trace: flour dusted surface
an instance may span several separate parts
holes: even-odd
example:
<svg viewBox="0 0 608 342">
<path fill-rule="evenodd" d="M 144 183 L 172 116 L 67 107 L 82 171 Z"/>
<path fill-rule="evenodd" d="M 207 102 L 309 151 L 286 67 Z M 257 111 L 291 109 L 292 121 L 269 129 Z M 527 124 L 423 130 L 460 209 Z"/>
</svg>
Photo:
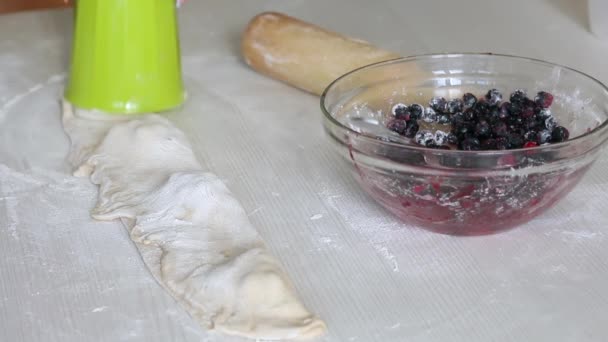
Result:
<svg viewBox="0 0 608 342">
<path fill-rule="evenodd" d="M 144 115 L 126 119 L 76 110 L 68 103 L 64 103 L 63 126 L 71 141 L 70 162 L 76 167 L 75 176 L 90 176 L 91 181 L 99 186 L 99 197 L 91 216 L 99 220 L 121 219 L 138 247 L 147 266 L 156 278 L 189 313 L 205 327 L 226 333 L 253 338 L 272 339 L 308 338 L 320 335 L 325 329 L 324 323 L 309 312 L 296 297 L 293 287 L 276 259 L 270 254 L 241 206 L 222 182 L 215 175 L 203 171 L 183 133 L 160 115 Z"/>
</svg>

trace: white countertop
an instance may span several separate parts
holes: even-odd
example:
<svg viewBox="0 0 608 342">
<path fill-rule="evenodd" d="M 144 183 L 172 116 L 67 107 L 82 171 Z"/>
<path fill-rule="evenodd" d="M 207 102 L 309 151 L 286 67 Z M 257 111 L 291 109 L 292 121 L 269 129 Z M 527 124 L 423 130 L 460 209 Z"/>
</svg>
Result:
<svg viewBox="0 0 608 342">
<path fill-rule="evenodd" d="M 608 338 L 608 173 L 608 155 L 604 155 L 573 192 L 550 211 L 523 227 L 493 236 L 458 238 L 431 233 L 401 224 L 374 203 L 360 190 L 343 164 L 333 152 L 322 129 L 318 99 L 252 72 L 239 59 L 239 35 L 250 17 L 264 10 L 280 11 L 406 55 L 436 52 L 473 51 L 523 55 L 568 65 L 608 83 L 608 41 L 602 41 L 587 32 L 584 2 L 561 0 L 514 1 L 364 0 L 219 1 L 192 0 L 180 10 L 183 69 L 200 112 L 175 122 L 188 134 L 204 164 L 226 182 L 250 214 L 251 220 L 291 276 L 305 304 L 327 322 L 330 331 L 322 341 L 604 341 Z M 97 191 L 87 180 L 70 177 L 64 158 L 69 144 L 61 129 L 58 102 L 69 59 L 71 10 L 61 10 L 0 16 L 0 341 L 239 341 L 203 331 L 152 279 L 121 224 L 95 222 L 88 215 Z"/>
</svg>

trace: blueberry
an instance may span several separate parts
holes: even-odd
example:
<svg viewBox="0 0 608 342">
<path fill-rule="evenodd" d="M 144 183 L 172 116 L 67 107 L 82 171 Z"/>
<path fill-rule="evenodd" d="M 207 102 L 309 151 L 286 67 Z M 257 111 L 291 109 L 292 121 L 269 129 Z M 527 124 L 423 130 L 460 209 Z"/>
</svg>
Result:
<svg viewBox="0 0 608 342">
<path fill-rule="evenodd" d="M 534 117 L 532 117 L 524 121 L 523 126 L 523 128 L 528 130 L 532 130 L 536 129 L 539 125 L 539 124 L 538 120 Z"/>
<path fill-rule="evenodd" d="M 434 111 L 442 113 L 447 112 L 447 102 L 444 97 L 440 97 L 436 96 L 438 97 L 433 97 L 429 103 L 429 105 Z"/>
<path fill-rule="evenodd" d="M 475 127 L 475 135 L 479 138 L 484 138 L 488 137 L 491 133 L 491 129 L 490 125 L 487 121 L 483 120 L 480 120 Z"/>
<path fill-rule="evenodd" d="M 492 89 L 488 91 L 488 92 L 485 96 L 487 102 L 492 106 L 497 105 L 502 101 L 502 94 L 496 89 Z"/>
<path fill-rule="evenodd" d="M 407 128 L 406 128 L 404 133 L 405 137 L 410 138 L 414 138 L 419 129 L 419 126 L 417 122 L 416 121 L 412 121 L 408 123 Z"/>
<path fill-rule="evenodd" d="M 492 134 L 496 137 L 503 137 L 508 135 L 508 128 L 506 123 L 502 122 L 496 122 L 492 127 Z"/>
<path fill-rule="evenodd" d="M 431 123 L 436 122 L 437 120 L 437 116 L 436 111 L 429 107 L 427 107 L 424 112 L 421 118 L 424 122 Z"/>
<path fill-rule="evenodd" d="M 409 110 L 410 114 L 412 120 L 417 120 L 421 118 L 424 112 L 424 108 L 422 105 L 418 104 L 413 104 L 409 106 Z"/>
<path fill-rule="evenodd" d="M 474 130 L 474 125 L 470 123 L 463 123 L 459 125 L 457 125 L 452 127 L 452 133 L 453 133 L 460 138 L 464 138 L 468 136 L 473 134 Z"/>
<path fill-rule="evenodd" d="M 460 99 L 451 99 L 447 104 L 447 109 L 450 114 L 453 114 L 462 111 L 464 106 L 463 101 Z"/>
<path fill-rule="evenodd" d="M 509 133 L 507 136 L 510 134 L 517 134 L 521 136 L 523 136 L 527 131 L 527 130 L 520 126 L 509 126 Z"/>
<path fill-rule="evenodd" d="M 553 131 L 558 125 L 557 122 L 554 117 L 551 116 L 545 119 L 544 124 L 545 128 L 549 130 L 549 131 Z"/>
<path fill-rule="evenodd" d="M 523 137 L 519 134 L 515 133 L 512 133 L 507 136 L 508 146 L 510 149 L 514 149 L 523 147 L 524 143 L 524 141 Z"/>
<path fill-rule="evenodd" d="M 460 112 L 455 114 L 450 117 L 450 123 L 453 125 L 457 125 L 461 124 L 465 122 L 464 114 Z"/>
<path fill-rule="evenodd" d="M 547 118 L 553 115 L 550 109 L 545 108 L 541 108 L 541 109 L 538 114 L 539 118 Z"/>
<path fill-rule="evenodd" d="M 487 114 L 490 110 L 490 106 L 487 102 L 483 101 L 478 101 L 473 108 L 475 112 L 479 115 L 483 115 Z"/>
<path fill-rule="evenodd" d="M 416 143 L 423 146 L 428 146 L 432 144 L 434 144 L 434 135 L 431 131 L 423 130 L 416 133 L 415 138 Z"/>
<path fill-rule="evenodd" d="M 458 137 L 454 134 L 453 133 L 449 133 L 447 139 L 448 144 L 457 145 L 459 141 Z"/>
<path fill-rule="evenodd" d="M 460 147 L 463 150 L 480 150 L 481 146 L 480 142 L 477 138 L 471 137 L 465 139 L 461 142 Z"/>
<path fill-rule="evenodd" d="M 534 102 L 539 106 L 543 108 L 549 108 L 551 105 L 554 99 L 553 95 L 547 92 L 541 91 L 542 92 L 538 92 L 537 96 L 535 97 Z"/>
<path fill-rule="evenodd" d="M 491 138 L 481 141 L 481 149 L 484 150 L 495 150 L 497 145 L 496 144 L 496 140 L 492 138 Z"/>
<path fill-rule="evenodd" d="M 395 117 L 398 119 L 405 120 L 407 122 L 413 121 L 411 119 L 411 115 L 409 111 L 405 112 L 407 113 L 401 114 L 399 114 Z"/>
<path fill-rule="evenodd" d="M 568 140 L 569 136 L 569 132 L 566 128 L 562 126 L 559 126 L 554 129 L 553 130 L 551 134 L 551 142 L 562 142 Z"/>
<path fill-rule="evenodd" d="M 538 132 L 537 132 L 533 130 L 526 132 L 524 135 L 524 140 L 527 142 L 535 142 L 535 144 L 538 140 Z"/>
<path fill-rule="evenodd" d="M 397 133 L 401 135 L 404 135 L 407 127 L 408 126 L 406 121 L 402 119 L 392 119 L 392 120 L 388 122 L 387 127 L 388 129 Z"/>
<path fill-rule="evenodd" d="M 402 103 L 398 103 L 393 106 L 391 111 L 393 115 L 397 118 L 403 118 L 407 115 L 409 115 L 409 111 L 408 106 Z"/>
<path fill-rule="evenodd" d="M 497 122 L 501 120 L 500 113 L 500 109 L 495 107 L 494 107 L 490 109 L 490 111 L 485 115 L 485 119 L 490 123 L 494 123 Z"/>
<path fill-rule="evenodd" d="M 437 116 L 437 122 L 440 124 L 448 124 L 450 123 L 450 119 L 448 115 L 442 114 Z"/>
<path fill-rule="evenodd" d="M 499 137 L 495 139 L 495 149 L 498 150 L 506 150 L 508 147 L 508 139 L 505 137 Z"/>
<path fill-rule="evenodd" d="M 513 116 L 520 116 L 524 106 L 523 103 L 523 99 L 522 102 L 511 102 L 510 111 L 510 115 Z"/>
<path fill-rule="evenodd" d="M 520 116 L 525 119 L 527 119 L 533 117 L 535 113 L 534 112 L 534 106 L 526 105 L 522 108 L 522 109 Z"/>
<path fill-rule="evenodd" d="M 510 101 L 513 103 L 519 103 L 523 101 L 527 96 L 525 90 L 521 89 L 516 89 L 510 96 Z"/>
<path fill-rule="evenodd" d="M 477 98 L 471 93 L 465 93 L 463 96 L 463 106 L 465 109 L 473 107 L 476 103 L 477 102 Z"/>
<path fill-rule="evenodd" d="M 525 121 L 524 120 L 521 116 L 511 116 L 508 121 L 509 129 L 512 130 L 517 130 L 523 127 Z"/>
<path fill-rule="evenodd" d="M 440 145 L 444 145 L 447 141 L 448 135 L 449 134 L 445 132 L 440 130 L 436 130 L 434 138 L 435 144 Z"/>
<path fill-rule="evenodd" d="M 472 109 L 469 109 L 463 113 L 463 116 L 464 120 L 469 122 L 478 120 L 477 119 L 478 115 L 476 111 Z"/>
<path fill-rule="evenodd" d="M 502 120 L 504 120 L 510 116 L 511 110 L 511 103 L 509 102 L 503 102 L 500 107 L 499 114 L 499 118 Z"/>
<path fill-rule="evenodd" d="M 427 132 L 430 133 L 429 131 L 423 130 L 419 130 L 415 135 L 414 139 L 417 144 L 424 145 L 425 143 L 425 135 Z"/>
<path fill-rule="evenodd" d="M 551 131 L 547 130 L 542 130 L 538 132 L 538 143 L 541 144 L 545 144 L 550 142 L 551 138 Z"/>
</svg>

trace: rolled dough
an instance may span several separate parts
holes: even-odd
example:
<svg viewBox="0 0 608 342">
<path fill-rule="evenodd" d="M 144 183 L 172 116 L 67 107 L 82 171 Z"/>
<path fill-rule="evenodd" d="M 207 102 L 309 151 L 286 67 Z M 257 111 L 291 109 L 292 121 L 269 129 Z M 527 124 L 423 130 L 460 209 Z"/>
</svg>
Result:
<svg viewBox="0 0 608 342">
<path fill-rule="evenodd" d="M 269 252 L 241 206 L 218 177 L 202 170 L 184 134 L 166 119 L 158 115 L 116 116 L 75 109 L 70 103 L 63 101 L 63 127 L 71 141 L 70 161 L 75 168 L 76 176 L 89 176 L 92 182 L 99 185 L 98 201 L 92 212 L 93 218 L 100 220 L 120 219 L 124 223 L 150 271 L 162 286 L 205 328 L 245 337 L 270 340 L 311 338 L 323 334 L 326 325 L 306 309 L 297 297 L 291 283 L 278 262 Z"/>
</svg>

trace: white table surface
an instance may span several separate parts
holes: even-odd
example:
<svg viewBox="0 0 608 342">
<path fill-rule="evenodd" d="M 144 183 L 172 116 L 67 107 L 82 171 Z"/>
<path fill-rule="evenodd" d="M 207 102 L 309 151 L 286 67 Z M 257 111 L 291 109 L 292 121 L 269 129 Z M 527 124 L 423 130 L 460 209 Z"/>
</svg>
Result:
<svg viewBox="0 0 608 342">
<path fill-rule="evenodd" d="M 264 10 L 278 10 L 407 55 L 434 52 L 471 51 L 506 53 L 545 59 L 577 68 L 608 83 L 608 44 L 587 32 L 584 2 L 563 0 L 555 1 L 422 0 L 416 1 L 319 0 L 231 1 L 190 0 L 180 11 L 183 66 L 201 112 L 175 121 L 188 133 L 205 165 L 223 179 L 240 200 L 270 248 L 283 263 L 307 306 L 326 320 L 330 331 L 321 341 L 608 341 L 608 155 L 598 161 L 581 184 L 552 210 L 521 228 L 492 236 L 460 238 L 434 234 L 399 223 L 371 201 L 355 184 L 345 163 L 337 161 L 322 130 L 317 98 L 258 75 L 239 61 L 239 35 L 249 18 Z M 69 144 L 60 127 L 58 100 L 68 64 L 71 20 L 69 9 L 0 16 L 0 341 L 238 341 L 203 331 L 153 280 L 119 222 L 97 223 L 87 213 L 95 201 L 96 189 L 87 180 L 70 177 L 64 158 Z"/>
</svg>

